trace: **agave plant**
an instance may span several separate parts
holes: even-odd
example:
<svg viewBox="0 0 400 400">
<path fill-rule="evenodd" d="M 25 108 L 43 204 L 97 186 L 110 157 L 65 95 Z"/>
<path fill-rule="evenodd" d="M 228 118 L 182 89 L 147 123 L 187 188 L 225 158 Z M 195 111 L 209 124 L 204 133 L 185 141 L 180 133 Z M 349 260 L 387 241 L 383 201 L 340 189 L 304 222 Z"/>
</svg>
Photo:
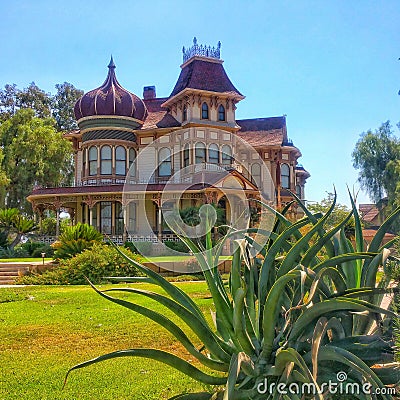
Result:
<svg viewBox="0 0 400 400">
<path fill-rule="evenodd" d="M 107 354 L 74 366 L 68 372 L 105 360 L 125 356 L 146 357 L 163 362 L 197 380 L 210 386 L 210 392 L 181 394 L 172 399 L 266 399 L 335 398 L 335 394 L 329 392 L 328 382 L 344 383 L 354 385 L 368 384 L 372 393 L 392 388 L 400 382 L 400 364 L 395 362 L 391 320 L 397 315 L 388 307 L 382 307 L 382 297 L 397 290 L 388 288 L 388 278 L 377 279 L 378 267 L 385 267 L 391 256 L 388 249 L 392 243 L 380 246 L 385 233 L 400 211 L 400 207 L 383 223 L 369 247 L 365 250 L 360 221 L 353 201 L 353 209 L 346 219 L 329 231 L 324 230 L 324 223 L 335 207 L 336 195 L 331 207 L 325 215 L 313 214 L 296 198 L 306 216 L 295 223 L 285 217 L 289 205 L 280 214 L 263 203 L 265 208 L 276 216 L 276 223 L 271 232 L 256 232 L 269 236 L 266 245 L 256 249 L 261 256 L 252 257 L 249 250 L 258 246 L 253 238 L 256 230 L 231 231 L 218 243 L 215 253 L 211 252 L 211 235 L 207 234 L 206 251 L 201 252 L 194 242 L 185 237 L 180 237 L 193 252 L 202 268 L 215 308 L 212 325 L 193 300 L 179 288 L 151 270 L 131 260 L 134 265 L 147 276 L 147 281 L 164 289 L 165 295 L 135 287 L 110 289 L 96 292 L 104 298 L 151 319 L 166 328 L 204 368 L 198 368 L 179 357 L 164 351 L 152 349 L 128 349 Z M 134 302 L 135 296 L 143 296 L 153 299 L 168 308 L 196 335 L 202 346 L 198 349 L 174 320 Z M 238 235 L 242 237 L 233 255 L 229 284 L 225 285 L 216 267 L 225 239 Z M 355 218 L 355 242 L 351 242 L 346 238 L 343 228 L 350 218 Z M 370 399 L 375 398 L 391 399 L 392 395 L 384 394 L 375 397 L 367 392 L 361 391 L 350 398 Z M 133 297 L 131 302 L 112 296 L 110 292 L 129 292 Z M 306 392 L 286 392 L 282 388 L 305 385 Z M 300 230 L 308 224 L 309 230 L 303 235 Z"/>
<path fill-rule="evenodd" d="M 79 223 L 74 226 L 66 226 L 59 239 L 53 246 L 55 249 L 55 257 L 62 259 L 70 258 L 86 249 L 91 247 L 95 243 L 101 242 L 104 236 L 93 227 L 87 224 Z"/>
</svg>

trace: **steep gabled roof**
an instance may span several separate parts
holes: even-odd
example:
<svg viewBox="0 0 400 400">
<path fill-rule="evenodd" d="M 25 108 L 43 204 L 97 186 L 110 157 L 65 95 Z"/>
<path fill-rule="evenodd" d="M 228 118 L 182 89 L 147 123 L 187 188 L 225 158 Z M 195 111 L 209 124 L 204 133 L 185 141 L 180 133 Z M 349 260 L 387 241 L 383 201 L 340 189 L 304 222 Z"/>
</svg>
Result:
<svg viewBox="0 0 400 400">
<path fill-rule="evenodd" d="M 187 88 L 222 93 L 234 93 L 242 96 L 240 92 L 237 90 L 228 77 L 224 69 L 221 61 L 210 61 L 194 58 L 189 63 L 184 64 L 176 84 L 170 96 L 172 97 Z"/>
</svg>

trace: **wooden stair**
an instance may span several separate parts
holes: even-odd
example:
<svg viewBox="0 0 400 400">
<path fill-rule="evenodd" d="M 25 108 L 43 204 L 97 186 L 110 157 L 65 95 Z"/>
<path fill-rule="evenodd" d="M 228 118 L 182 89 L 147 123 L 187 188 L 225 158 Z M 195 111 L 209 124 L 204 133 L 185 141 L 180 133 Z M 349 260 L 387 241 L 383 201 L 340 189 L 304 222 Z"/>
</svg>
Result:
<svg viewBox="0 0 400 400">
<path fill-rule="evenodd" d="M 29 271 L 31 264 L 29 263 L 17 263 L 13 262 L 15 263 L 0 263 L 0 285 L 10 284 L 14 284 L 15 283 L 15 279 L 21 275 L 24 274 Z"/>
</svg>

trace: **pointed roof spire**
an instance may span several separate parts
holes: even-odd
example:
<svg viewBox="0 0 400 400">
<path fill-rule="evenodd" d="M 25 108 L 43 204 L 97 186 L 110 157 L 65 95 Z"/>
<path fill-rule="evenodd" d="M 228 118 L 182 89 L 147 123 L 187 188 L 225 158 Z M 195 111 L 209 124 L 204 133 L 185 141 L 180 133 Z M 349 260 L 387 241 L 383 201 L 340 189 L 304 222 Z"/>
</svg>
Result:
<svg viewBox="0 0 400 400">
<path fill-rule="evenodd" d="M 116 67 L 113 60 L 113 56 L 111 54 L 110 64 L 109 62 L 108 68 L 116 68 Z"/>
</svg>

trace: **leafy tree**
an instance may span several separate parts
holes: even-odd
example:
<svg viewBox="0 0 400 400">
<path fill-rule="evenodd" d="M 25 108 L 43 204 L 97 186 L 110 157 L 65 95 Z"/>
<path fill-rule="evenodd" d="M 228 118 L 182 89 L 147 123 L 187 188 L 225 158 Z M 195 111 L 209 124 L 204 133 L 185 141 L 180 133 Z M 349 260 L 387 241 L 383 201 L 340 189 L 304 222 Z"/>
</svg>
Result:
<svg viewBox="0 0 400 400">
<path fill-rule="evenodd" d="M 6 247 L 12 250 L 16 245 L 20 243 L 22 236 L 33 232 L 36 228 L 34 221 L 28 218 L 21 215 L 19 210 L 14 208 L 8 209 L 0 209 L 0 237 L 4 239 L 3 243 L 3 247 Z"/>
<path fill-rule="evenodd" d="M 16 103 L 19 109 L 24 108 L 29 108 L 35 111 L 35 116 L 41 118 L 46 118 L 51 116 L 52 112 L 52 97 L 50 93 L 47 93 L 41 89 L 32 81 L 29 86 L 22 91 L 18 91 L 16 97 Z"/>
<path fill-rule="evenodd" d="M 359 181 L 363 189 L 365 189 L 372 199 L 377 202 L 385 196 L 389 197 L 389 203 L 394 203 L 396 195 L 397 188 L 400 183 L 400 140 L 394 135 L 389 120 L 381 125 L 378 129 L 373 132 L 370 130 L 362 134 L 356 145 L 352 154 L 354 167 L 359 170 Z"/>
<path fill-rule="evenodd" d="M 67 82 L 55 85 L 57 92 L 54 96 L 42 90 L 33 82 L 28 87 L 21 90 L 14 84 L 6 84 L 4 89 L 0 89 L 0 121 L 4 121 L 15 115 L 19 109 L 29 108 L 35 111 L 35 117 L 44 118 L 54 116 L 57 122 L 57 126 L 58 130 L 65 131 L 76 129 L 76 123 L 73 112 L 75 102 L 82 96 L 83 92 Z"/>
<path fill-rule="evenodd" d="M 333 211 L 329 216 L 326 221 L 324 227 L 325 230 L 330 230 L 340 224 L 347 217 L 351 210 L 345 205 L 337 203 Z M 326 198 L 325 198 L 320 202 L 313 203 L 308 205 L 307 207 L 311 212 L 316 213 L 322 213 L 324 216 L 329 210 L 335 197 L 335 193 L 328 193 Z M 354 238 L 354 229 L 355 227 L 354 218 L 351 218 L 346 224 L 344 228 L 345 233 L 348 238 Z"/>
<path fill-rule="evenodd" d="M 0 145 L 4 152 L 4 156 L 1 165 L 9 183 L 3 186 L 3 194 L 1 202 L 9 207 L 14 207 L 26 212 L 31 213 L 31 207 L 26 198 L 31 192 L 34 185 L 49 186 L 55 186 L 62 183 L 69 183 L 73 174 L 72 153 L 71 143 L 62 139 L 61 133 L 56 131 L 54 119 L 50 118 L 36 118 L 32 109 L 20 109 L 14 115 L 0 125 Z"/>
<path fill-rule="evenodd" d="M 77 126 L 73 110 L 76 102 L 83 94 L 84 92 L 76 88 L 71 84 L 67 82 L 62 83 L 64 84 L 56 84 L 57 93 L 54 95 L 53 102 L 54 116 L 57 122 L 58 129 L 64 131 L 69 131 L 77 128 Z"/>
<path fill-rule="evenodd" d="M 17 109 L 17 94 L 19 91 L 15 84 L 5 84 L 4 90 L 0 90 L 0 120 L 5 120 L 9 118 L 14 115 Z"/>
</svg>

